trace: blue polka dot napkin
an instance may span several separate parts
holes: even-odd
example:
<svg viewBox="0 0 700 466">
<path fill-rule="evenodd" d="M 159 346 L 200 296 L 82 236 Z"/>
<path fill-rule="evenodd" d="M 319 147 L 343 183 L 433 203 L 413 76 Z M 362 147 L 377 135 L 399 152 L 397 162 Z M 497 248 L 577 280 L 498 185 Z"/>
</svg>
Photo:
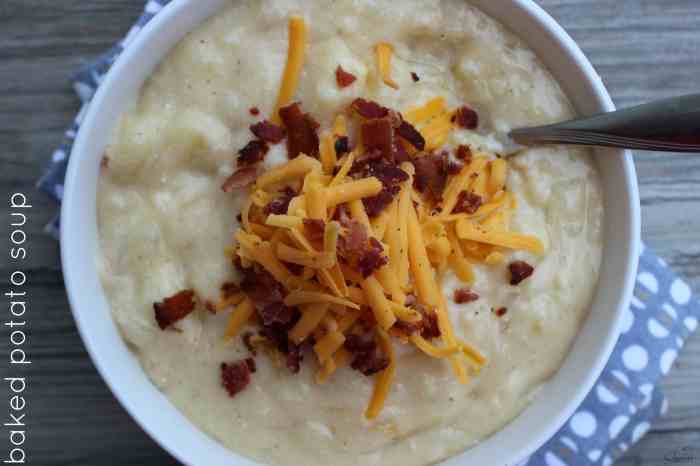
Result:
<svg viewBox="0 0 700 466">
<path fill-rule="evenodd" d="M 654 419 L 668 411 L 668 403 L 658 386 L 661 377 L 667 374 L 688 336 L 697 328 L 700 315 L 700 303 L 692 296 L 690 287 L 672 272 L 663 261 L 643 247 L 636 287 L 630 308 L 626 311 L 622 334 L 602 375 L 577 411 L 552 439 L 518 466 L 609 466 L 649 430 Z M 70 150 L 90 100 L 111 65 L 147 22 L 157 14 L 171 0 L 149 0 L 142 15 L 124 39 L 94 62 L 87 65 L 74 76 L 73 86 L 83 105 L 60 146 L 53 154 L 47 171 L 38 183 L 39 188 L 60 202 L 63 194 L 63 184 Z M 52 234 L 58 237 L 59 223 L 58 218 L 46 228 Z"/>
</svg>

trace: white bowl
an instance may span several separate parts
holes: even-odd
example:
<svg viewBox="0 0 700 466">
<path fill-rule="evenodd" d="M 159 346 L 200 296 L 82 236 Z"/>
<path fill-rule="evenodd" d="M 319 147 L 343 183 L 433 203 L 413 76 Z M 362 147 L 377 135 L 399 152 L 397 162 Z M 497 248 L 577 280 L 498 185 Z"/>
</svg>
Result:
<svg viewBox="0 0 700 466">
<path fill-rule="evenodd" d="M 138 96 L 139 89 L 160 61 L 179 40 L 231 0 L 175 0 L 146 26 L 116 62 L 93 99 L 73 148 L 68 169 L 63 200 L 61 242 L 63 271 L 69 299 L 80 334 L 98 370 L 120 402 L 139 424 L 164 448 L 186 465 L 250 465 L 254 463 L 230 451 L 202 432 L 180 413 L 150 381 L 118 333 L 98 277 L 96 261 L 99 251 L 95 201 L 100 160 L 119 116 Z M 604 189 L 605 222 L 603 262 L 598 286 L 589 316 L 562 367 L 525 411 L 510 424 L 475 447 L 446 461 L 444 465 L 512 465 L 534 452 L 567 421 L 592 387 L 608 359 L 619 334 L 619 324 L 630 299 L 637 267 L 640 223 L 638 188 L 630 152 L 615 150 L 598 150 L 597 159 Z M 614 106 L 598 75 L 576 44 L 552 18 L 531 0 L 472 0 L 473 4 L 505 25 L 528 43 L 558 80 L 580 115 L 613 110 Z"/>
</svg>

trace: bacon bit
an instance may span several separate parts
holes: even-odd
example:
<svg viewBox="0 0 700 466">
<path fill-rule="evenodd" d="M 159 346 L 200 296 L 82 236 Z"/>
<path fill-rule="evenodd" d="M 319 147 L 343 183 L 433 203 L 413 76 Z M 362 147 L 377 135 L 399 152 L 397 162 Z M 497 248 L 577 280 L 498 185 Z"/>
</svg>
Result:
<svg viewBox="0 0 700 466">
<path fill-rule="evenodd" d="M 253 334 L 252 332 L 245 332 L 241 337 L 243 342 L 245 346 L 252 355 L 255 356 L 257 355 L 257 351 L 255 347 L 253 345 L 251 341 Z"/>
<path fill-rule="evenodd" d="M 411 159 L 408 153 L 404 144 L 399 140 L 395 138 L 394 147 L 394 161 L 397 166 L 404 162 L 409 162 Z"/>
<path fill-rule="evenodd" d="M 425 139 L 417 129 L 407 121 L 403 120 L 400 124 L 396 130 L 397 134 L 402 138 L 408 142 L 414 147 L 420 151 L 424 150 L 425 146 Z"/>
<path fill-rule="evenodd" d="M 424 313 L 422 321 L 423 323 L 423 328 L 421 332 L 422 337 L 428 340 L 440 337 L 441 333 L 439 326 L 436 311 L 431 311 L 433 312 Z"/>
<path fill-rule="evenodd" d="M 366 151 L 367 152 L 379 151 L 383 157 L 390 162 L 393 162 L 394 131 L 392 126 L 391 119 L 387 117 L 371 119 L 361 124 L 361 131 L 362 141 Z"/>
<path fill-rule="evenodd" d="M 256 309 L 260 310 L 269 304 L 275 303 L 283 301 L 285 294 L 284 287 L 268 272 L 258 266 L 254 266 L 249 268 L 239 270 L 243 277 L 239 286 L 255 304 Z"/>
<path fill-rule="evenodd" d="M 383 254 L 384 250 L 380 242 L 375 238 L 373 237 L 369 239 L 369 247 L 362 254 L 358 262 L 358 270 L 362 275 L 365 278 L 369 277 L 372 273 L 388 263 L 388 257 Z"/>
<path fill-rule="evenodd" d="M 356 76 L 351 73 L 347 72 L 339 65 L 336 70 L 335 75 L 336 73 L 336 79 L 337 83 L 340 88 L 344 88 L 349 86 L 357 80 Z"/>
<path fill-rule="evenodd" d="M 229 394 L 230 397 L 234 397 L 248 386 L 251 380 L 251 365 L 245 360 L 240 360 L 229 364 L 223 363 L 221 365 L 221 376 L 222 384 Z"/>
<path fill-rule="evenodd" d="M 534 269 L 531 265 L 526 262 L 522 261 L 515 261 L 510 264 L 508 268 L 511 276 L 510 280 L 510 284 L 515 286 L 519 284 L 526 279 L 530 277 L 533 273 Z"/>
<path fill-rule="evenodd" d="M 275 144 L 281 142 L 284 138 L 286 133 L 284 128 L 274 124 L 268 120 L 264 120 L 250 126 L 251 132 L 258 138 L 263 141 Z"/>
<path fill-rule="evenodd" d="M 356 98 L 351 104 L 351 108 L 361 116 L 367 119 L 372 119 L 383 118 L 389 115 L 389 109 L 380 105 L 375 102 L 360 98 Z"/>
<path fill-rule="evenodd" d="M 287 187 L 281 192 L 281 196 L 269 202 L 263 209 L 263 213 L 267 215 L 274 214 L 278 215 L 282 215 L 287 214 L 288 208 L 291 201 L 296 194 L 294 190 L 289 187 Z"/>
<path fill-rule="evenodd" d="M 339 157 L 346 153 L 350 152 L 349 145 L 349 138 L 346 136 L 342 136 L 337 139 L 335 143 L 335 147 L 336 155 Z"/>
<path fill-rule="evenodd" d="M 212 314 L 215 314 L 216 312 L 216 308 L 214 304 L 214 303 L 209 300 L 205 300 L 204 306 L 205 304 L 205 309 Z"/>
<path fill-rule="evenodd" d="M 268 304 L 261 308 L 257 308 L 257 312 L 264 326 L 286 325 L 290 323 L 294 317 L 294 309 L 286 306 L 282 301 L 278 301 Z"/>
<path fill-rule="evenodd" d="M 458 161 L 448 160 L 447 167 L 447 173 L 450 175 L 455 175 L 459 173 L 465 165 L 463 163 Z"/>
<path fill-rule="evenodd" d="M 388 259 L 383 253 L 384 251 L 381 243 L 374 238 L 369 237 L 366 227 L 355 220 L 349 220 L 341 217 L 341 222 L 346 231 L 338 239 L 338 254 L 349 266 L 362 274 L 365 278 L 371 275 L 374 271 L 388 263 Z"/>
<path fill-rule="evenodd" d="M 287 139 L 288 157 L 292 160 L 302 153 L 312 157 L 319 157 L 319 138 L 317 132 L 319 125 L 309 114 L 301 112 L 300 103 L 293 103 L 285 107 L 280 108 L 279 113 L 281 119 L 287 130 L 288 135 Z"/>
<path fill-rule="evenodd" d="M 220 288 L 223 299 L 227 299 L 241 291 L 240 287 L 236 284 L 232 282 L 225 282 Z"/>
<path fill-rule="evenodd" d="M 368 215 L 371 218 L 377 217 L 393 200 L 400 192 L 400 186 L 396 185 L 397 186 L 384 187 L 378 195 L 366 198 L 363 199 L 363 204 Z"/>
<path fill-rule="evenodd" d="M 251 185 L 257 177 L 257 171 L 256 167 L 245 167 L 239 169 L 235 172 L 223 183 L 222 188 L 224 192 L 228 193 L 236 189 L 242 188 Z"/>
<path fill-rule="evenodd" d="M 411 72 L 411 76 L 413 81 L 415 82 L 419 82 L 420 80 L 419 76 L 414 72 Z"/>
<path fill-rule="evenodd" d="M 283 263 L 286 267 L 293 275 L 300 276 L 303 274 L 304 270 L 304 266 L 298 264 L 286 262 Z"/>
<path fill-rule="evenodd" d="M 307 218 L 303 219 L 304 233 L 307 239 L 312 242 L 322 242 L 324 237 L 325 227 L 325 221 L 318 219 L 312 219 Z"/>
<path fill-rule="evenodd" d="M 238 152 L 239 156 L 237 162 L 239 166 L 247 166 L 252 165 L 262 160 L 263 160 L 269 149 L 268 145 L 263 140 L 252 140 L 243 148 Z"/>
<path fill-rule="evenodd" d="M 249 109 L 249 113 L 253 116 L 258 116 L 260 113 L 260 109 L 259 111 L 258 107 L 252 107 Z"/>
<path fill-rule="evenodd" d="M 338 253 L 345 258 L 350 258 L 363 249 L 368 239 L 368 235 L 365 226 L 355 220 L 351 220 L 343 218 L 342 213 L 340 219 L 342 226 L 346 229 L 345 233 L 340 235 L 338 239 Z"/>
<path fill-rule="evenodd" d="M 467 288 L 459 288 L 454 291 L 454 301 L 458 304 L 463 304 L 475 301 L 479 299 L 479 295 Z"/>
<path fill-rule="evenodd" d="M 480 196 L 468 191 L 464 191 L 460 193 L 455 206 L 453 210 L 454 213 L 459 213 L 474 214 L 479 208 L 482 204 L 483 201 L 481 196 Z"/>
<path fill-rule="evenodd" d="M 190 314 L 195 309 L 195 304 L 194 299 L 195 295 L 193 289 L 188 289 L 179 292 L 172 296 L 164 299 L 162 302 L 155 302 L 153 305 L 155 313 L 155 318 L 161 330 L 165 330 L 166 328 Z"/>
<path fill-rule="evenodd" d="M 375 150 L 361 158 L 353 165 L 352 174 L 361 178 L 374 176 L 382 183 L 383 189 L 378 195 L 372 197 L 364 198 L 363 203 L 369 217 L 375 217 L 381 213 L 392 201 L 400 191 L 400 183 L 407 180 L 408 176 L 404 171 L 397 167 L 395 163 L 391 163 L 383 159 L 382 160 Z"/>
<path fill-rule="evenodd" d="M 508 309 L 506 307 L 502 307 L 500 308 L 499 308 L 494 311 L 493 311 L 497 317 L 502 317 L 507 313 Z"/>
<path fill-rule="evenodd" d="M 415 158 L 413 161 L 415 168 L 414 186 L 418 191 L 423 193 L 429 190 L 435 199 L 441 199 L 447 180 L 446 156 L 439 154 L 431 154 Z"/>
<path fill-rule="evenodd" d="M 468 129 L 476 129 L 478 126 L 479 120 L 477 112 L 468 106 L 465 105 L 458 109 L 453 117 L 453 121 L 463 128 Z"/>
<path fill-rule="evenodd" d="M 363 336 L 351 334 L 347 336 L 344 344 L 347 350 L 354 355 L 351 365 L 353 369 L 357 370 L 366 376 L 370 376 L 385 369 L 389 364 L 389 360 L 379 350 L 374 338 L 369 334 Z"/>
<path fill-rule="evenodd" d="M 472 152 L 470 147 L 466 145 L 460 145 L 457 149 L 456 154 L 455 154 L 457 158 L 462 160 L 466 164 L 470 163 L 472 158 Z"/>
</svg>

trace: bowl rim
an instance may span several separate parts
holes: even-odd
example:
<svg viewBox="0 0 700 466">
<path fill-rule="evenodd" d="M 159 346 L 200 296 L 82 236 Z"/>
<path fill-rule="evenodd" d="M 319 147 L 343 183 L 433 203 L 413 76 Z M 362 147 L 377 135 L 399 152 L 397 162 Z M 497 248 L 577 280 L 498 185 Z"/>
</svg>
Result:
<svg viewBox="0 0 700 466">
<path fill-rule="evenodd" d="M 60 241 L 62 266 L 68 299 L 80 335 L 93 363 L 112 393 L 135 421 L 160 446 L 184 464 L 195 464 L 196 455 L 171 435 L 164 435 L 160 414 L 146 413 L 137 406 L 143 403 L 133 391 L 125 388 L 109 365 L 108 352 L 101 350 L 100 342 L 92 335 L 83 310 L 88 303 L 82 295 L 81 281 L 85 279 L 85 268 L 76 265 L 75 257 L 86 253 L 81 244 L 72 237 L 73 229 L 80 217 L 73 205 L 79 194 L 79 165 L 86 160 L 98 110 L 107 98 L 110 89 L 150 40 L 197 0 L 173 0 L 145 25 L 119 56 L 109 71 L 92 99 L 74 143 L 66 174 L 62 207 Z M 523 460 L 544 444 L 571 416 L 589 392 L 605 366 L 619 336 L 623 311 L 629 304 L 636 277 L 640 243 L 640 205 L 636 174 L 631 152 L 615 151 L 622 158 L 625 191 L 629 198 L 627 205 L 629 216 L 629 238 L 631 242 L 625 256 L 624 275 L 617 297 L 616 315 L 611 322 L 604 342 L 598 350 L 598 356 L 585 381 L 578 385 L 556 417 L 544 422 L 537 435 L 516 451 L 504 452 L 501 464 L 511 465 Z M 597 99 L 596 105 L 603 111 L 615 110 L 614 104 L 596 71 L 576 43 L 550 15 L 532 0 L 508 0 L 518 12 L 528 17 L 556 42 L 561 51 L 579 67 Z M 226 448 L 196 428 L 202 438 L 209 442 L 208 448 L 214 447 L 216 458 L 236 458 L 239 465 L 252 466 L 258 464 Z M 445 460 L 443 464 L 458 466 L 471 449 Z M 481 442 L 488 443 L 496 433 Z M 112 320 L 108 325 L 117 326 Z M 172 410 L 179 411 L 171 405 Z"/>
</svg>

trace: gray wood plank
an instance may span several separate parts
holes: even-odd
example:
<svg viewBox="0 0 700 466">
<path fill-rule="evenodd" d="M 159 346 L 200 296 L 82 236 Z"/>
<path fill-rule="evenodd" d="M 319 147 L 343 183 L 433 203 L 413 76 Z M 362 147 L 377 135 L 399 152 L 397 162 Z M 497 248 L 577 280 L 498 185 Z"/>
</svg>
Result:
<svg viewBox="0 0 700 466">
<path fill-rule="evenodd" d="M 31 238 L 31 255 L 23 266 L 29 271 L 32 306 L 30 348 L 36 362 L 29 371 L 34 381 L 31 391 L 33 424 L 31 446 L 32 464 L 75 465 L 174 464 L 173 460 L 140 430 L 113 398 L 90 362 L 74 326 L 63 291 L 57 244 L 41 231 L 55 212 L 55 203 L 34 190 L 34 185 L 49 155 L 79 106 L 68 84 L 71 73 L 119 40 L 142 8 L 144 0 L 3 0 L 0 5 L 0 196 L 4 199 L 13 191 L 29 193 L 33 206 L 27 231 Z M 567 29 L 595 65 L 618 105 L 625 106 L 672 95 L 697 92 L 700 84 L 700 2 L 693 0 L 542 0 L 538 2 Z M 700 157 L 636 153 L 642 201 L 644 240 L 678 271 L 687 277 L 695 291 L 700 291 L 700 188 Z M 652 432 L 620 461 L 619 465 L 659 466 L 668 463 L 668 456 L 688 445 L 699 446 L 700 436 L 700 334 L 690 339 L 670 376 L 662 383 L 671 402 L 669 415 L 655 424 Z M 5 286 L 10 265 L 0 262 L 0 280 Z M 6 352 L 6 328 L 0 330 L 1 349 Z M 0 202 L 0 218 L 7 218 L 7 205 Z M 5 233 L 0 241 L 5 250 L 7 239 Z"/>
</svg>

